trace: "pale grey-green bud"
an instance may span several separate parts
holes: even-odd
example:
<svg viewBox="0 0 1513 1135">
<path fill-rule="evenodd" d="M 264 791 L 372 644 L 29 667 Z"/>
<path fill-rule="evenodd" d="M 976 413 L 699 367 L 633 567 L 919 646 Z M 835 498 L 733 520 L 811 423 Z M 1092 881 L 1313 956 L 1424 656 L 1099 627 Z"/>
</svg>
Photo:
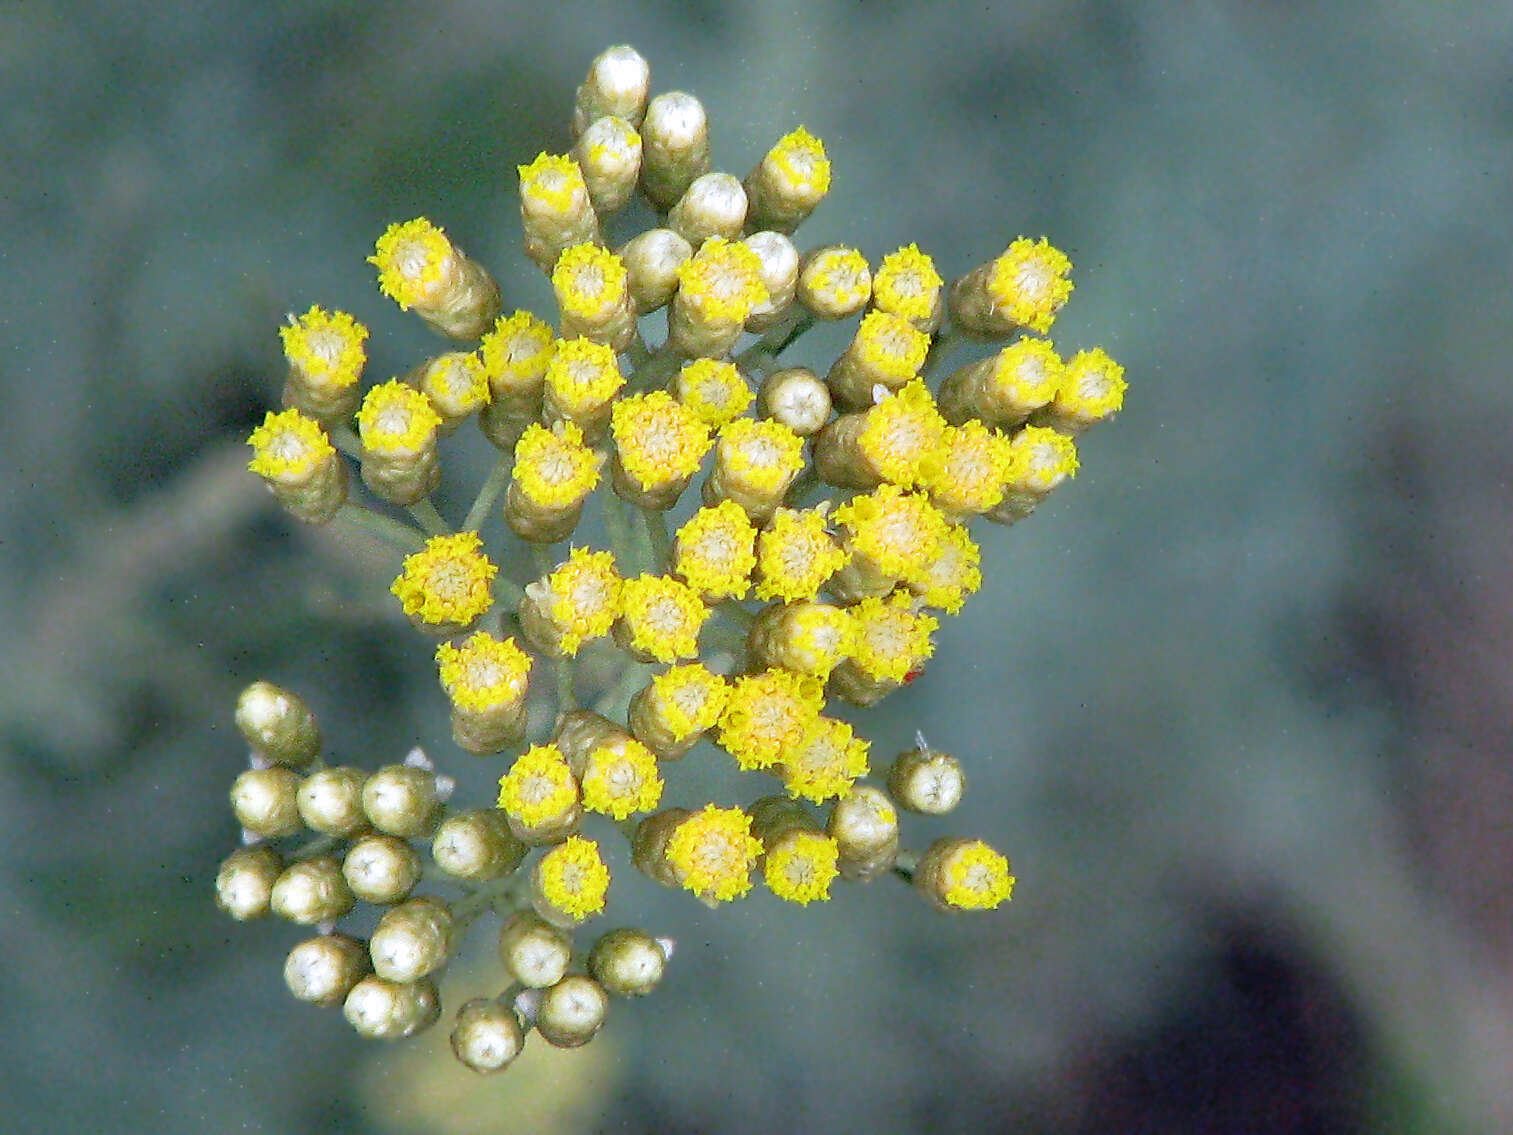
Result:
<svg viewBox="0 0 1513 1135">
<path fill-rule="evenodd" d="M 367 774 L 361 770 L 350 767 L 331 767 L 318 770 L 308 776 L 300 786 L 297 795 L 299 813 L 306 826 L 315 831 L 332 836 L 345 837 L 353 835 L 367 827 L 368 819 L 363 809 L 362 793 Z"/>
<path fill-rule="evenodd" d="M 435 773 L 409 765 L 396 764 L 383 767 L 369 777 L 364 786 L 362 797 L 364 810 L 375 827 L 385 833 L 406 838 L 429 835 L 435 829 L 439 805 Z"/>
<path fill-rule="evenodd" d="M 420 896 L 389 909 L 381 918 L 372 936 L 369 949 L 374 971 L 379 977 L 398 982 L 411 982 L 431 974 L 446 963 L 450 950 L 454 920 L 445 903 L 429 896 Z"/>
<path fill-rule="evenodd" d="M 432 847 L 432 856 L 438 867 L 449 875 L 472 880 L 490 880 L 509 873 L 517 868 L 526 852 L 526 846 L 514 836 L 503 813 L 497 809 L 482 809 L 459 813 L 449 817 L 438 828 Z"/>
<path fill-rule="evenodd" d="M 908 811 L 925 814 L 944 814 L 955 808 L 963 796 L 965 784 L 961 764 L 953 755 L 922 746 L 899 754 L 888 771 L 887 778 L 888 791 L 898 805 Z"/>
<path fill-rule="evenodd" d="M 234 716 L 237 726 L 253 750 L 273 764 L 302 766 L 314 759 L 320 748 L 320 733 L 313 714 L 298 696 L 266 681 L 258 681 L 245 688 L 239 696 Z"/>
<path fill-rule="evenodd" d="M 804 438 L 818 433 L 830 419 L 833 403 L 828 385 L 808 368 L 798 367 L 775 371 L 764 380 L 758 393 L 758 407 L 762 416 L 777 421 Z"/>
<path fill-rule="evenodd" d="M 256 835 L 269 838 L 293 834 L 302 828 L 297 802 L 297 794 L 300 783 L 300 776 L 287 767 L 276 765 L 270 767 L 249 769 L 240 774 L 233 783 L 229 796 L 233 812 L 241 826 Z"/>
<path fill-rule="evenodd" d="M 842 876 L 853 881 L 867 881 L 887 871 L 897 859 L 899 834 L 897 810 L 882 791 L 869 785 L 859 784 L 853 787 L 848 795 L 835 802 L 826 825 L 826 833 L 836 840 L 838 849 L 837 865 Z"/>
<path fill-rule="evenodd" d="M 344 1015 L 356 1032 L 369 1039 L 397 1039 L 412 1035 L 435 1023 L 440 1013 L 440 1002 L 434 984 L 428 979 L 410 983 L 393 982 L 371 975 L 360 980 L 347 995 L 344 1004 Z"/>
<path fill-rule="evenodd" d="M 473 1070 L 482 1073 L 498 1071 L 506 1067 L 519 1055 L 524 1043 L 524 1030 L 519 1016 L 513 1008 L 492 999 L 479 998 L 467 1002 L 459 1009 L 450 1040 L 454 1054 L 459 1061 Z"/>
<path fill-rule="evenodd" d="M 577 1047 L 590 1042 L 603 1025 L 609 1006 L 609 997 L 603 986 L 587 975 L 570 975 L 543 991 L 537 1011 L 536 1028 L 544 1040 L 557 1047 Z"/>
<path fill-rule="evenodd" d="M 500 929 L 499 952 L 503 967 L 517 983 L 528 988 L 543 988 L 554 984 L 562 979 L 571 960 L 572 944 L 570 935 L 563 930 L 553 926 L 532 911 L 520 911 L 511 916 Z"/>
<path fill-rule="evenodd" d="M 354 894 L 364 901 L 381 905 L 399 902 L 407 897 L 422 875 L 422 864 L 419 856 L 409 843 L 394 836 L 370 835 L 355 842 L 348 851 L 343 863 L 343 875 Z"/>
<path fill-rule="evenodd" d="M 221 863 L 216 880 L 216 900 L 219 907 L 233 918 L 242 921 L 265 916 L 269 911 L 273 885 L 284 868 L 282 858 L 271 848 L 262 845 L 237 849 Z"/>
<path fill-rule="evenodd" d="M 284 968 L 284 979 L 291 993 L 299 1000 L 323 1006 L 333 1006 L 344 1001 L 353 987 L 370 970 L 367 946 L 360 940 L 346 935 L 333 933 L 314 937 L 298 943 L 289 953 Z"/>
<path fill-rule="evenodd" d="M 662 979 L 667 959 L 660 941 L 635 928 L 618 928 L 601 936 L 594 946 L 588 958 L 588 970 L 610 994 L 621 996 L 642 996 L 651 992 Z"/>
<path fill-rule="evenodd" d="M 334 858 L 322 857 L 294 863 L 281 874 L 273 886 L 269 904 L 274 914 L 298 924 L 307 925 L 333 921 L 349 912 L 354 904 L 354 897 L 343 876 L 340 864 Z"/>
</svg>

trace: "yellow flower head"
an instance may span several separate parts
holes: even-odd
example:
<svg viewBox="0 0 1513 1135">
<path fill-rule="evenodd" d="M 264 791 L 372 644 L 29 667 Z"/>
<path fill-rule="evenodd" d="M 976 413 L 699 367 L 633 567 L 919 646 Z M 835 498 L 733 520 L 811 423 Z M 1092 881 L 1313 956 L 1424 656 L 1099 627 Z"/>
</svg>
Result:
<svg viewBox="0 0 1513 1135">
<path fill-rule="evenodd" d="M 535 871 L 535 884 L 542 897 L 555 909 L 579 922 L 604 910 L 611 876 L 595 841 L 578 836 L 573 836 L 548 850 L 538 862 Z"/>
<path fill-rule="evenodd" d="M 763 849 L 759 840 L 752 836 L 749 816 L 739 808 L 719 808 L 711 804 L 689 816 L 679 824 L 667 844 L 666 857 L 682 886 L 702 899 L 711 902 L 729 901 L 744 895 L 750 890 L 752 868 Z"/>
<path fill-rule="evenodd" d="M 364 449 L 381 456 L 398 457 L 412 456 L 433 445 L 441 419 L 424 393 L 396 379 L 368 389 L 357 415 L 359 434 Z"/>
<path fill-rule="evenodd" d="M 680 740 L 713 727 L 718 721 L 728 701 L 729 688 L 724 679 L 699 663 L 689 663 L 673 667 L 652 679 L 652 685 L 662 712 L 662 719 L 675 739 Z"/>
<path fill-rule="evenodd" d="M 816 803 L 846 795 L 856 780 L 869 770 L 869 746 L 865 740 L 856 736 L 850 725 L 838 719 L 819 716 L 810 725 L 799 744 L 784 756 L 778 773 L 789 793 Z"/>
<path fill-rule="evenodd" d="M 946 428 L 932 475 L 924 482 L 935 505 L 948 513 L 979 514 L 993 508 L 1002 500 L 1013 462 L 1011 444 L 1004 435 L 988 428 L 978 421 L 969 419 L 962 426 Z"/>
<path fill-rule="evenodd" d="M 713 326 L 731 326 L 743 323 L 757 306 L 769 299 L 763 278 L 760 258 L 742 242 L 711 236 L 678 270 L 679 304 L 700 323 Z"/>
<path fill-rule="evenodd" d="M 707 426 L 665 391 L 653 391 L 620 399 L 612 408 L 611 430 L 622 467 L 635 483 L 647 490 L 688 480 L 696 471 L 712 443 Z"/>
<path fill-rule="evenodd" d="M 581 547 L 572 550 L 568 559 L 546 577 L 547 590 L 551 597 L 548 613 L 552 621 L 564 633 L 560 645 L 565 654 L 575 656 L 583 641 L 607 634 L 620 613 L 622 582 L 616 570 L 613 555 L 607 551 L 593 552 Z"/>
<path fill-rule="evenodd" d="M 864 560 L 883 576 L 908 581 L 918 578 L 936 558 L 948 524 L 938 509 L 922 494 L 908 493 L 893 485 L 885 484 L 870 493 L 856 497 L 833 513 L 835 521 L 846 529 L 845 543 L 855 559 Z"/>
<path fill-rule="evenodd" d="M 910 674 L 920 668 L 933 652 L 931 637 L 939 624 L 934 617 L 915 612 L 913 599 L 907 592 L 899 591 L 888 597 L 864 599 L 852 608 L 856 628 L 851 661 L 871 678 L 901 682 Z"/>
<path fill-rule="evenodd" d="M 837 246 L 822 249 L 811 255 L 800 270 L 799 289 L 813 304 L 834 318 L 858 311 L 866 304 L 872 293 L 872 278 L 866 258 L 856 249 Z"/>
<path fill-rule="evenodd" d="M 551 277 L 559 308 L 565 319 L 592 321 L 602 320 L 619 309 L 624 302 L 627 286 L 627 270 L 619 257 L 609 250 L 587 241 L 566 249 L 558 258 Z"/>
<path fill-rule="evenodd" d="M 457 534 L 431 537 L 423 550 L 405 558 L 401 572 L 390 589 L 400 601 L 407 615 L 433 625 L 447 624 L 470 625 L 492 605 L 491 584 L 498 569 L 481 550 L 481 541 L 475 532 L 464 531 Z"/>
<path fill-rule="evenodd" d="M 250 471 L 268 480 L 286 484 L 298 484 L 309 479 L 335 452 L 319 423 L 296 410 L 290 409 L 280 412 L 267 414 L 262 425 L 256 428 L 247 440 L 255 453 L 248 467 Z"/>
<path fill-rule="evenodd" d="M 911 243 L 884 257 L 873 281 L 872 301 L 877 310 L 899 317 L 917 326 L 931 319 L 936 309 L 943 284 L 930 256 L 920 251 L 917 245 Z"/>
<path fill-rule="evenodd" d="M 346 388 L 357 381 L 366 360 L 364 344 L 369 330 L 344 312 L 328 312 L 314 305 L 307 312 L 279 331 L 285 354 L 290 364 L 314 385 L 328 389 Z"/>
<path fill-rule="evenodd" d="M 801 600 L 778 609 L 775 619 L 765 614 L 759 626 L 767 627 L 772 640 L 767 653 L 767 660 L 797 672 L 824 679 L 850 653 L 854 631 L 854 621 L 849 609 L 822 602 Z"/>
<path fill-rule="evenodd" d="M 479 409 L 491 400 L 491 391 L 483 361 L 475 352 L 448 352 L 432 360 L 426 367 L 421 377 L 419 387 L 435 407 L 445 412 L 448 417 L 455 420 Z"/>
<path fill-rule="evenodd" d="M 828 580 L 847 563 L 848 555 L 828 532 L 826 516 L 817 509 L 798 510 L 779 508 L 766 528 L 757 535 L 757 598 L 764 600 L 780 599 L 786 601 L 813 599 Z"/>
<path fill-rule="evenodd" d="M 650 811 L 660 803 L 664 785 L 653 753 L 638 741 L 622 739 L 618 742 L 598 746 L 588 753 L 581 778 L 582 802 L 586 809 L 608 815 L 616 820 L 624 820 L 633 813 Z"/>
<path fill-rule="evenodd" d="M 779 175 L 785 197 L 801 199 L 811 206 L 818 203 L 829 190 L 831 169 L 822 141 L 800 126 L 783 137 L 774 145 L 765 158 L 765 163 Z"/>
<path fill-rule="evenodd" d="M 522 206 L 530 215 L 545 217 L 572 217 L 587 203 L 587 189 L 580 169 L 573 159 L 565 155 L 553 155 L 542 152 L 531 164 L 517 167 Z"/>
<path fill-rule="evenodd" d="M 914 327 L 903 318 L 881 310 L 872 310 L 863 317 L 849 351 L 858 363 L 890 388 L 899 388 L 916 376 L 926 360 L 930 337 Z"/>
<path fill-rule="evenodd" d="M 838 845 L 834 839 L 815 831 L 791 830 L 772 842 L 763 859 L 764 882 L 778 898 L 801 905 L 830 899 L 830 885 L 838 875 Z"/>
<path fill-rule="evenodd" d="M 479 351 L 489 384 L 496 394 L 539 389 L 553 353 L 554 337 L 550 326 L 530 312 L 518 310 L 508 317 L 500 317 L 491 331 L 483 336 Z"/>
<path fill-rule="evenodd" d="M 553 745 L 535 745 L 516 758 L 508 772 L 500 778 L 497 806 L 526 827 L 535 828 L 559 818 L 575 807 L 579 800 L 579 787 L 563 754 Z"/>
<path fill-rule="evenodd" d="M 498 639 L 485 632 L 475 632 L 459 646 L 448 643 L 441 644 L 436 653 L 440 681 L 449 698 L 460 709 L 482 712 L 520 704 L 526 696 L 531 659 L 511 638 Z"/>
<path fill-rule="evenodd" d="M 1005 407 L 1012 407 L 1022 416 L 1044 405 L 1052 399 L 1062 384 L 1063 363 L 1050 341 L 1036 338 L 1021 338 L 1001 349 L 994 358 L 991 385 L 994 401 Z"/>
<path fill-rule="evenodd" d="M 716 505 L 699 509 L 682 526 L 676 534 L 672 570 L 692 589 L 712 601 L 743 598 L 749 590 L 751 573 L 756 563 L 755 551 L 756 531 L 743 509 L 731 501 L 723 501 Z"/>
<path fill-rule="evenodd" d="M 711 611 L 692 588 L 674 579 L 662 576 L 643 575 L 623 583 L 621 593 L 621 618 L 631 646 L 665 664 L 698 655 L 697 636 Z"/>
<path fill-rule="evenodd" d="M 868 462 L 887 481 L 907 488 L 934 476 L 940 467 L 939 451 L 947 427 L 923 381 L 915 379 L 893 394 L 884 398 L 865 412 L 865 423 L 858 439 L 859 449 Z"/>
<path fill-rule="evenodd" d="M 995 908 L 1010 898 L 1015 881 L 1006 858 L 981 841 L 972 840 L 953 848 L 946 856 L 941 866 L 944 886 L 942 897 L 949 906 L 964 910 L 986 910 Z"/>
<path fill-rule="evenodd" d="M 550 429 L 537 423 L 528 426 L 517 442 L 512 476 L 521 493 L 536 506 L 549 509 L 565 509 L 583 500 L 598 484 L 602 457 L 584 443 L 581 429 L 574 422 L 564 421 Z"/>
<path fill-rule="evenodd" d="M 607 404 L 623 386 L 625 380 L 619 369 L 614 350 L 610 347 L 582 338 L 559 340 L 547 368 L 545 381 L 558 407 L 570 417 L 590 414 Z"/>
<path fill-rule="evenodd" d="M 975 593 L 981 585 L 980 550 L 964 526 L 949 526 L 937 557 L 911 586 L 925 605 L 941 609 L 952 616 L 959 613 L 966 598 Z"/>
<path fill-rule="evenodd" d="M 1068 276 L 1072 266 L 1065 254 L 1050 245 L 1045 238 L 1035 241 L 1021 237 L 1012 242 L 1002 255 L 994 260 L 987 284 L 988 295 L 996 307 L 1017 324 L 1042 334 L 1048 331 L 1056 315 L 1070 296 L 1073 286 Z"/>
<path fill-rule="evenodd" d="M 719 429 L 717 464 L 752 494 L 777 494 L 794 478 L 804 465 L 803 439 L 790 428 L 774 420 L 737 418 Z"/>
<path fill-rule="evenodd" d="M 454 250 L 444 232 L 422 217 L 408 222 L 392 224 L 377 241 L 375 255 L 367 259 L 378 268 L 380 290 L 405 310 L 431 296 L 446 274 L 452 270 Z"/>
<path fill-rule="evenodd" d="M 1100 348 L 1079 352 L 1067 361 L 1061 381 L 1054 397 L 1053 405 L 1056 410 L 1078 420 L 1095 421 L 1109 417 L 1121 408 L 1127 384 L 1124 378 L 1124 369 Z"/>
<path fill-rule="evenodd" d="M 673 381 L 672 389 L 675 397 L 697 417 L 712 429 L 718 429 L 744 412 L 754 399 L 753 393 L 733 362 L 700 357 L 683 366 Z"/>
<path fill-rule="evenodd" d="M 819 713 L 824 699 L 823 683 L 818 679 L 778 668 L 770 668 L 760 673 L 741 677 L 735 680 L 719 725 L 718 741 L 735 759 L 742 770 L 766 768 L 778 762 L 785 753 L 798 745 Z"/>
<path fill-rule="evenodd" d="M 1078 463 L 1075 444 L 1072 439 L 1049 428 L 1030 426 L 1018 432 L 1010 441 L 1013 459 L 1008 487 L 1036 493 L 1046 493 L 1077 473 Z"/>
</svg>

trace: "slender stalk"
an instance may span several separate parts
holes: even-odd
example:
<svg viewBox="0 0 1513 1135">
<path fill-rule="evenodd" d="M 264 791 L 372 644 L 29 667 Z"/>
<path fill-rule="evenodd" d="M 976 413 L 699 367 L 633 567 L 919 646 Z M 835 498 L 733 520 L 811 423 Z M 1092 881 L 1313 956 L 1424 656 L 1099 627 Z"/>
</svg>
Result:
<svg viewBox="0 0 1513 1135">
<path fill-rule="evenodd" d="M 774 360 L 795 341 L 815 325 L 816 317 L 796 302 L 785 314 L 782 320 L 771 328 L 757 341 L 734 356 L 733 361 L 742 370 L 761 369 L 767 361 Z"/>
<path fill-rule="evenodd" d="M 333 446 L 346 455 L 355 459 L 361 459 L 362 451 L 361 441 L 349 425 L 338 425 L 329 430 L 329 436 Z"/>
<path fill-rule="evenodd" d="M 509 479 L 513 466 L 512 454 L 502 454 L 479 490 L 463 521 L 462 530 L 477 531 L 504 489 Z"/>
<path fill-rule="evenodd" d="M 406 508 L 410 514 L 430 536 L 442 536 L 452 534 L 452 529 L 436 509 L 432 501 L 427 497 Z"/>
<path fill-rule="evenodd" d="M 348 524 L 361 529 L 407 551 L 417 551 L 424 547 L 426 540 L 425 533 L 403 522 L 372 510 L 348 499 L 336 516 Z"/>
<path fill-rule="evenodd" d="M 616 561 L 627 574 L 635 568 L 634 551 L 628 518 L 626 503 L 611 490 L 603 494 L 605 524 L 612 552 Z"/>
<path fill-rule="evenodd" d="M 921 377 L 931 378 L 943 364 L 945 359 L 967 340 L 966 334 L 952 324 L 944 328 L 933 337 L 925 362 L 920 371 Z"/>
<path fill-rule="evenodd" d="M 665 513 L 659 510 L 644 508 L 639 508 L 652 559 L 650 570 L 664 573 L 671 567 L 673 555 L 673 543 L 667 527 Z"/>
</svg>

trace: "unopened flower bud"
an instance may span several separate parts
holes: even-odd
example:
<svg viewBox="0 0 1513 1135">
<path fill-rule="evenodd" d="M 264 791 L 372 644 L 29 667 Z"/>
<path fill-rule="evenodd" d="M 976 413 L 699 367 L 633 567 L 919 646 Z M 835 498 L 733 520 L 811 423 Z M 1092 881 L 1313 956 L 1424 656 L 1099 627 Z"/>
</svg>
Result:
<svg viewBox="0 0 1513 1135">
<path fill-rule="evenodd" d="M 761 266 L 760 273 L 769 297 L 754 308 L 745 323 L 745 331 L 760 332 L 773 326 L 784 317 L 793 301 L 797 285 L 800 257 L 792 241 L 783 234 L 768 229 L 749 235 L 744 242 L 759 259 Z"/>
<path fill-rule="evenodd" d="M 667 957 L 659 941 L 641 930 L 621 927 L 602 935 L 592 948 L 587 962 L 589 972 L 610 995 L 629 997 L 646 995 L 654 990 L 664 975 Z"/>
<path fill-rule="evenodd" d="M 383 767 L 369 777 L 363 788 L 363 807 L 373 825 L 381 832 L 406 838 L 430 835 L 434 829 L 440 804 L 434 773 L 404 764 L 396 764 Z"/>
<path fill-rule="evenodd" d="M 898 812 L 882 791 L 869 785 L 859 784 L 834 804 L 826 825 L 826 833 L 836 840 L 839 851 L 837 864 L 842 876 L 853 881 L 868 881 L 887 871 L 898 858 Z"/>
<path fill-rule="evenodd" d="M 301 697 L 265 681 L 257 681 L 245 688 L 239 696 L 235 713 L 235 721 L 244 738 L 258 755 L 271 763 L 301 767 L 312 761 L 319 752 L 321 739 L 314 715 Z"/>
<path fill-rule="evenodd" d="M 362 807 L 362 791 L 367 775 L 362 770 L 350 767 L 330 767 L 317 770 L 304 780 L 297 792 L 298 811 L 306 827 L 323 834 L 341 837 L 354 835 L 368 825 L 367 817 Z"/>
<path fill-rule="evenodd" d="M 504 1069 L 521 1053 L 525 1036 L 520 1017 L 513 1007 L 501 1003 L 496 999 L 477 998 L 464 1003 L 459 1009 L 450 1040 L 454 1054 L 461 1063 L 476 1072 L 487 1073 Z"/>
<path fill-rule="evenodd" d="M 283 869 L 283 858 L 266 844 L 237 849 L 221 863 L 216 880 L 216 902 L 221 909 L 239 922 L 265 916 L 269 911 L 273 886 Z"/>
<path fill-rule="evenodd" d="M 691 94 L 675 91 L 658 95 L 650 101 L 640 127 L 643 143 L 641 178 L 643 190 L 656 208 L 666 210 L 681 197 L 694 180 L 708 171 L 710 158 L 707 117 L 702 103 Z"/>
<path fill-rule="evenodd" d="M 693 181 L 668 214 L 669 225 L 696 248 L 713 235 L 734 241 L 740 237 L 747 213 L 747 196 L 739 181 L 729 174 L 716 172 L 702 175 Z"/>
<path fill-rule="evenodd" d="M 596 120 L 580 135 L 573 148 L 573 157 L 579 165 L 596 215 L 606 217 L 623 208 L 633 193 L 639 176 L 642 157 L 642 144 L 640 136 L 626 119 L 607 114 Z"/>
<path fill-rule="evenodd" d="M 451 815 L 439 826 L 432 845 L 432 856 L 438 867 L 451 877 L 481 881 L 497 878 L 516 870 L 527 849 L 510 831 L 505 816 L 496 809 L 464 811 Z"/>
<path fill-rule="evenodd" d="M 370 971 L 369 958 L 365 942 L 346 935 L 334 933 L 311 938 L 299 943 L 291 949 L 284 966 L 284 979 L 291 993 L 299 1000 L 325 1007 L 341 1004 L 359 980 Z"/>
<path fill-rule="evenodd" d="M 414 848 L 405 840 L 389 835 L 370 835 L 353 842 L 343 861 L 343 876 L 356 897 L 369 903 L 386 905 L 404 901 L 421 878 L 422 864 Z"/>
<path fill-rule="evenodd" d="M 379 977 L 396 982 L 411 982 L 434 972 L 446 963 L 450 951 L 454 920 L 447 906 L 435 897 L 423 896 L 409 899 L 385 912 L 372 936 L 369 949 L 374 971 Z"/>
<path fill-rule="evenodd" d="M 581 134 L 595 121 L 607 115 L 617 116 L 635 125 L 640 123 L 645 112 L 650 82 L 650 66 L 635 48 L 623 44 L 610 47 L 594 58 L 584 80 L 577 89 L 572 124 L 574 134 Z"/>
<path fill-rule="evenodd" d="M 679 269 L 693 255 L 693 247 L 681 236 L 669 228 L 654 228 L 646 231 L 633 238 L 618 251 L 627 271 L 629 289 L 638 315 L 643 315 L 662 307 L 670 301 L 677 289 Z"/>
<path fill-rule="evenodd" d="M 593 979 L 584 975 L 569 975 L 544 991 L 537 1010 L 536 1029 L 543 1039 L 554 1046 L 564 1048 L 578 1047 L 591 1041 L 603 1025 L 609 1006 L 609 997 L 603 986 Z"/>
<path fill-rule="evenodd" d="M 900 753 L 888 771 L 887 780 L 888 791 L 899 806 L 911 812 L 934 815 L 949 813 L 961 800 L 965 786 L 963 771 L 959 760 L 950 754 L 922 746 Z"/>
<path fill-rule="evenodd" d="M 561 980 L 572 958 L 572 941 L 566 931 L 547 922 L 532 911 L 519 911 L 509 917 L 501 928 L 499 939 L 499 952 L 502 964 L 513 980 L 529 989 L 545 988 Z"/>
<path fill-rule="evenodd" d="M 533 262 L 549 275 L 562 252 L 569 247 L 587 242 L 598 243 L 601 239 L 599 224 L 583 175 L 577 164 L 570 157 L 543 153 L 528 165 L 518 167 L 521 217 L 524 234 L 524 250 Z"/>
<path fill-rule="evenodd" d="M 759 411 L 762 417 L 772 419 L 786 426 L 801 437 L 809 437 L 819 432 L 830 419 L 832 400 L 829 387 L 808 368 L 798 367 L 775 371 L 764 380 L 758 394 Z"/>
<path fill-rule="evenodd" d="M 439 228 L 422 218 L 390 226 L 377 242 L 375 254 L 368 261 L 378 267 L 380 290 L 398 303 L 402 310 L 414 309 L 429 326 L 441 335 L 460 340 L 478 340 L 499 315 L 502 303 L 498 287 L 486 271 L 456 248 Z"/>
<path fill-rule="evenodd" d="M 272 838 L 294 834 L 302 828 L 297 801 L 300 776 L 282 765 L 246 770 L 237 777 L 230 791 L 232 810 L 241 826 L 259 837 Z"/>
<path fill-rule="evenodd" d="M 350 911 L 354 903 L 354 896 L 344 880 L 340 864 L 334 858 L 322 857 L 292 863 L 276 880 L 270 898 L 271 911 L 283 919 L 303 925 L 335 921 Z"/>
<path fill-rule="evenodd" d="M 439 1019 L 440 1001 L 434 984 L 428 978 L 410 983 L 393 982 L 371 974 L 360 980 L 347 995 L 343 1009 L 345 1018 L 358 1034 L 369 1039 L 398 1039 L 410 1036 L 429 1027 Z"/>
</svg>

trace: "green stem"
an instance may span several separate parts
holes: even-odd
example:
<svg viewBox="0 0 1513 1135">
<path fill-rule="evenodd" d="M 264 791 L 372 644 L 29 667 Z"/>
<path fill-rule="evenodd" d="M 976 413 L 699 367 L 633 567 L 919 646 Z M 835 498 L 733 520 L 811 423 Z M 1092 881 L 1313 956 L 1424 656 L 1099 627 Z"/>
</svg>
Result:
<svg viewBox="0 0 1513 1135">
<path fill-rule="evenodd" d="M 377 512 L 353 501 L 348 500 L 337 515 L 348 524 L 361 529 L 407 551 L 417 551 L 424 547 L 427 538 L 423 532 L 403 522 Z"/>
<path fill-rule="evenodd" d="M 666 572 L 671 568 L 673 557 L 673 542 L 668 530 L 665 513 L 659 510 L 644 507 L 639 509 L 642 519 L 645 533 L 653 559 L 649 569 L 659 572 Z"/>
<path fill-rule="evenodd" d="M 407 511 L 431 537 L 450 535 L 453 531 L 436 509 L 432 501 L 427 497 L 407 507 Z"/>
<path fill-rule="evenodd" d="M 634 554 L 626 503 L 611 490 L 603 494 L 605 526 L 614 558 L 624 574 L 628 574 L 635 569 Z"/>
<path fill-rule="evenodd" d="M 329 436 L 332 443 L 338 450 L 350 457 L 360 460 L 362 455 L 362 445 L 356 433 L 347 425 L 336 425 L 329 432 Z"/>
<path fill-rule="evenodd" d="M 480 488 L 463 521 L 462 530 L 477 531 L 502 492 L 509 479 L 513 464 L 512 454 L 502 454 Z"/>
<path fill-rule="evenodd" d="M 931 378 L 942 365 L 946 357 L 968 339 L 964 333 L 953 325 L 940 330 L 933 338 L 925 361 L 920 371 L 921 377 Z"/>
<path fill-rule="evenodd" d="M 795 341 L 814 326 L 817 318 L 796 302 L 785 314 L 781 321 L 771 328 L 757 341 L 734 356 L 733 361 L 741 370 L 763 369 L 767 362 L 774 360 Z"/>
</svg>

